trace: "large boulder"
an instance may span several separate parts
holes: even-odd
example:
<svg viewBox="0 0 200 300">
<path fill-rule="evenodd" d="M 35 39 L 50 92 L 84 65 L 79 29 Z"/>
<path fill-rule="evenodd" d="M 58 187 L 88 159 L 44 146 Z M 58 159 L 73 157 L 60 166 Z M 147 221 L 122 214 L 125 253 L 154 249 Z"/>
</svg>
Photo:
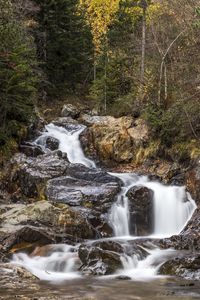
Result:
<svg viewBox="0 0 200 300">
<path fill-rule="evenodd" d="M 179 235 L 176 235 L 169 238 L 164 239 L 161 241 L 161 245 L 166 248 L 172 247 L 178 250 L 187 250 L 195 252 L 196 251 L 200 251 L 200 242 L 199 238 L 200 234 L 200 209 L 198 208 L 197 208 L 192 217 L 186 226 Z"/>
<path fill-rule="evenodd" d="M 20 204 L 12 205 L 5 206 L 4 209 L 0 215 L 0 232 L 6 232 L 7 234 L 14 233 L 18 230 L 22 229 L 25 226 L 30 225 L 44 230 L 50 234 L 55 235 L 62 233 L 65 235 L 71 235 L 75 238 L 96 238 L 96 233 L 95 231 L 88 221 L 87 218 L 77 211 L 75 211 L 66 205 L 58 204 L 60 205 L 50 203 L 46 201 L 40 201 L 35 203 L 27 205 Z"/>
<path fill-rule="evenodd" d="M 11 254 L 12 253 L 18 250 L 22 250 L 31 248 L 35 246 L 36 245 L 43 245 L 56 242 L 55 241 L 55 240 L 43 230 L 35 227 L 29 226 L 25 226 L 20 229 L 10 234 L 4 238 L 1 242 L 3 249 L 6 252 L 11 250 Z"/>
<path fill-rule="evenodd" d="M 27 157 L 21 153 L 15 155 L 11 161 L 10 171 L 7 177 L 9 177 L 8 182 L 8 190 L 11 192 L 15 192 L 15 189 L 20 190 L 22 195 L 30 198 L 34 197 L 40 199 L 44 197 L 43 192 L 47 181 L 52 178 L 60 176 L 64 173 L 68 165 L 68 161 L 58 156 L 58 153 L 54 153 L 42 155 L 37 157 Z"/>
<path fill-rule="evenodd" d="M 116 181 L 112 182 L 107 182 L 112 176 L 104 174 L 100 172 L 96 174 L 92 172 L 84 176 L 89 180 L 79 179 L 68 176 L 59 177 L 54 179 L 49 180 L 46 187 L 45 194 L 48 200 L 54 202 L 67 204 L 86 218 L 89 223 L 95 231 L 98 237 L 107 237 L 112 236 L 112 230 L 109 224 L 108 218 L 108 214 L 111 207 L 120 189 L 119 183 Z M 81 172 L 77 174 L 81 179 L 84 173 Z M 76 170 L 72 168 L 73 169 L 68 168 L 73 172 Z M 96 182 L 91 180 L 96 178 Z M 98 183 L 97 178 L 100 178 Z"/>
<path fill-rule="evenodd" d="M 134 126 L 133 126 L 127 129 L 128 133 L 136 146 L 143 146 L 148 142 L 149 138 L 149 129 L 146 123 L 143 119 L 136 119 L 135 123 L 134 121 Z"/>
<path fill-rule="evenodd" d="M 112 242 L 104 242 L 103 244 L 99 243 L 92 245 L 84 245 L 84 244 L 79 247 L 79 252 L 78 250 L 79 257 L 82 263 L 81 268 L 80 268 L 83 273 L 95 275 L 106 275 L 115 273 L 118 269 L 122 268 L 122 263 L 120 258 L 123 251 L 123 249 L 118 243 Z"/>
<path fill-rule="evenodd" d="M 91 157 L 97 156 L 102 161 L 106 163 L 126 163 L 131 161 L 135 156 L 135 151 L 138 147 L 143 146 L 148 142 L 149 138 L 148 128 L 143 120 L 135 120 L 131 117 L 125 117 L 117 118 L 106 116 L 107 117 L 89 116 L 83 116 L 82 120 L 85 124 L 89 126 L 87 130 L 84 131 L 80 137 L 81 142 L 84 150 L 87 155 Z"/>
<path fill-rule="evenodd" d="M 113 182 L 118 184 L 121 185 L 123 184 L 121 180 L 117 177 L 114 176 L 100 169 L 93 168 L 93 169 L 87 167 L 81 164 L 70 164 L 67 169 L 65 173 L 69 176 L 82 180 L 90 181 L 91 182 L 104 183 L 108 183 Z"/>
<path fill-rule="evenodd" d="M 80 111 L 76 108 L 78 107 L 76 107 L 71 104 L 65 104 L 62 109 L 61 116 L 64 117 L 78 118 L 80 114 Z"/>
<path fill-rule="evenodd" d="M 126 195 L 127 196 L 129 200 L 130 222 L 130 230 L 131 234 L 136 235 L 142 235 L 142 236 L 151 234 L 153 231 L 153 198 L 154 194 L 152 190 L 146 187 L 142 186 L 132 186 L 134 187 L 130 188 Z"/>
<path fill-rule="evenodd" d="M 85 180 L 83 179 L 79 179 L 73 178 L 69 176 L 65 176 L 53 179 L 48 181 L 45 193 L 49 201 L 58 202 L 68 204 L 71 206 L 80 206 L 92 208 L 96 210 L 101 210 L 99 211 L 105 210 L 107 211 L 111 206 L 115 198 L 119 191 L 119 185 L 115 182 L 103 183 L 95 181 L 94 182 Z"/>
<path fill-rule="evenodd" d="M 177 257 L 166 262 L 162 265 L 159 271 L 160 274 L 167 275 L 179 276 L 190 280 L 199 280 L 200 276 L 200 255 L 198 254 L 179 253 Z"/>
</svg>

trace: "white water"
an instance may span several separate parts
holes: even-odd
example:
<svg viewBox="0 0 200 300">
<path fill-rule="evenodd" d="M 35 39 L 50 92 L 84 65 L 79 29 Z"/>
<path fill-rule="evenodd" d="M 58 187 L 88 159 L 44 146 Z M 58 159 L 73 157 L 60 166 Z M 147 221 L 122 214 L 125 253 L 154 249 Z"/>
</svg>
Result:
<svg viewBox="0 0 200 300">
<path fill-rule="evenodd" d="M 191 217 L 196 207 L 195 203 L 191 196 L 186 192 L 184 187 L 169 186 L 165 186 L 157 182 L 150 182 L 146 176 L 139 176 L 129 173 L 110 173 L 121 179 L 123 183 L 117 202 L 113 204 L 110 215 L 110 223 L 114 229 L 115 240 L 119 241 L 123 239 L 123 243 L 127 240 L 135 239 L 138 237 L 131 237 L 129 229 L 129 206 L 126 194 L 130 187 L 137 185 L 145 186 L 154 191 L 154 234 L 144 238 L 168 237 L 175 234 L 179 234 Z M 51 252 L 44 256 L 29 256 L 23 253 L 15 254 L 13 258 L 13 263 L 24 266 L 36 276 L 42 280 L 57 281 L 76 278 L 82 275 L 78 272 L 79 262 L 76 248 L 66 245 L 54 245 Z M 45 127 L 46 131 L 34 142 L 41 145 L 44 150 L 48 151 L 45 146 L 47 137 L 53 137 L 59 140 L 59 150 L 66 153 L 71 163 L 80 163 L 88 167 L 95 168 L 95 163 L 89 159 L 86 158 L 81 148 L 79 137 L 80 133 L 84 130 L 84 126 L 72 126 L 69 130 L 50 124 Z M 153 250 L 148 250 L 149 254 L 146 258 L 142 260 L 135 255 L 132 256 L 122 255 L 121 258 L 123 266 L 123 270 L 119 270 L 114 276 L 119 275 L 125 275 L 136 280 L 148 280 L 157 277 L 157 272 L 161 264 L 177 253 L 173 249 L 165 250 L 161 250 L 157 248 Z"/>
<path fill-rule="evenodd" d="M 79 136 L 81 133 L 85 128 L 85 126 L 81 125 L 77 125 L 71 126 L 71 130 L 68 130 L 62 127 L 57 126 L 51 123 L 51 124 L 45 126 L 45 130 L 42 134 L 35 142 L 35 143 L 40 145 L 43 149 L 43 150 L 47 151 L 46 147 L 45 149 L 46 140 L 48 137 L 52 137 L 58 139 L 59 141 L 59 148 L 63 153 L 67 153 L 68 160 L 72 163 L 79 163 L 84 165 L 90 168 L 94 168 L 96 167 L 95 163 L 91 160 L 85 157 L 85 156 L 81 147 L 79 139 Z"/>
<path fill-rule="evenodd" d="M 110 173 L 110 174 L 119 178 L 123 183 L 120 194 L 118 195 L 118 199 L 116 203 L 112 206 L 110 217 L 110 221 L 111 225 L 112 226 L 114 231 L 114 235 L 117 237 L 128 236 L 130 235 L 129 230 L 129 210 L 128 199 L 126 196 L 127 191 L 132 187 L 132 186 L 137 184 L 137 182 L 140 182 L 140 178 L 136 175 L 135 174 L 123 173 L 122 174 L 118 173 Z"/>
<path fill-rule="evenodd" d="M 77 271 L 77 267 L 79 260 L 77 252 L 73 252 L 77 249 L 71 246 L 62 244 L 56 245 L 51 245 L 51 249 L 50 253 L 46 253 L 45 256 L 33 256 L 31 257 L 24 253 L 14 254 L 13 257 L 13 263 L 24 267 L 28 270 L 38 278 L 42 280 L 53 281 L 58 281 L 56 282 L 62 281 L 68 279 L 72 279 L 82 277 Z"/>
<path fill-rule="evenodd" d="M 121 258 L 124 269 L 118 271 L 118 275 L 127 276 L 131 278 L 133 280 L 137 280 L 144 281 L 151 280 L 154 278 L 158 278 L 157 272 L 162 264 L 176 255 L 177 251 L 173 250 L 174 249 L 161 250 L 157 248 L 157 249 L 152 250 L 148 250 L 149 254 L 144 260 L 139 260 L 136 255 L 131 256 L 127 256 L 125 255 Z M 161 275 L 160 277 L 165 277 Z"/>
<path fill-rule="evenodd" d="M 126 173 L 121 174 L 117 173 L 109 173 L 121 179 L 124 185 L 118 197 L 118 199 L 111 209 L 110 222 L 112 226 L 116 237 L 126 236 L 130 236 L 129 225 L 129 213 L 128 200 L 126 194 L 129 189 L 134 186 L 145 186 L 154 191 L 154 228 L 153 237 L 169 237 L 180 233 L 190 219 L 196 208 L 195 201 L 191 197 L 189 193 L 186 193 L 184 186 L 166 186 L 158 182 L 150 182 L 146 176 L 142 176 L 140 177 L 134 174 Z"/>
<path fill-rule="evenodd" d="M 190 219 L 196 208 L 195 201 L 191 197 L 189 193 L 187 193 L 184 186 L 165 186 L 157 182 L 147 182 L 143 184 L 154 191 L 154 236 L 163 237 L 168 237 L 179 234 L 183 229 Z"/>
</svg>

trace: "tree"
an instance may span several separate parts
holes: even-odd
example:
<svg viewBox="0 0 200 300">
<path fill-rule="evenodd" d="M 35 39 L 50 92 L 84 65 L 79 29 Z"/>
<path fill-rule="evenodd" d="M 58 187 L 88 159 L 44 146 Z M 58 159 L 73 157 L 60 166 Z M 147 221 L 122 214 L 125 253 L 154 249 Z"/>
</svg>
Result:
<svg viewBox="0 0 200 300">
<path fill-rule="evenodd" d="M 13 137 L 16 138 L 20 135 L 20 131 L 22 127 L 30 122 L 34 109 L 34 103 L 36 99 L 36 95 L 37 77 L 35 73 L 36 64 L 35 59 L 35 51 L 33 41 L 31 37 L 27 35 L 27 32 L 22 21 L 17 17 L 17 13 L 11 1 L 7 0 L 0 0 L 0 41 L 1 39 L 0 48 L 0 146 L 5 145 L 8 139 Z"/>
<path fill-rule="evenodd" d="M 38 48 L 39 57 L 44 73 L 46 76 L 46 81 L 42 88 L 46 90 L 49 97 L 62 97 L 71 92 L 77 92 L 78 88 L 83 89 L 91 70 L 92 41 L 89 29 L 77 7 L 77 0 L 45 0 L 43 1 L 35 0 L 41 9 L 37 17 L 37 21 L 39 25 L 39 29 L 36 35 L 36 41 Z"/>
</svg>

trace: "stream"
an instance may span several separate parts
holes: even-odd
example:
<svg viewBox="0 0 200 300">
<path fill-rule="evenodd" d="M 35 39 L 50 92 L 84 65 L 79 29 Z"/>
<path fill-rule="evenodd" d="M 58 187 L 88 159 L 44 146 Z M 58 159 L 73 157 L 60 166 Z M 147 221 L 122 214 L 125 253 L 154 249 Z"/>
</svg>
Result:
<svg viewBox="0 0 200 300">
<path fill-rule="evenodd" d="M 195 202 L 186 190 L 184 186 L 167 186 L 155 181 L 150 181 L 147 176 L 142 176 L 132 173 L 114 173 L 110 172 L 109 174 L 116 177 L 123 183 L 120 191 L 110 210 L 109 217 L 109 223 L 113 229 L 113 237 L 99 240 L 109 240 L 116 241 L 121 244 L 124 249 L 132 241 L 140 239 L 145 239 L 152 240 L 152 245 L 148 248 L 141 249 L 149 254 L 143 259 L 136 254 L 130 254 L 122 253 L 120 258 L 122 263 L 123 268 L 117 270 L 114 274 L 90 278 L 80 272 L 77 260 L 77 255 L 79 244 L 74 246 L 63 244 L 58 244 L 52 245 L 51 250 L 46 256 L 30 256 L 24 253 L 17 253 L 13 255 L 12 263 L 22 266 L 41 279 L 41 292 L 47 285 L 56 298 L 57 288 L 62 295 L 69 294 L 73 298 L 65 298 L 69 299 L 94 299 L 151 299 L 176 299 L 184 296 L 184 299 L 200 299 L 199 289 L 196 285 L 191 289 L 186 280 L 168 278 L 167 276 L 159 275 L 159 269 L 162 264 L 173 257 L 177 256 L 177 251 L 173 249 L 161 249 L 153 243 L 155 239 L 165 238 L 179 234 L 190 219 L 196 208 Z M 72 163 L 78 163 L 90 168 L 97 168 L 95 162 L 85 157 L 79 140 L 79 136 L 85 127 L 82 125 L 73 125 L 68 128 L 59 127 L 52 124 L 45 126 L 45 131 L 36 139 L 34 143 L 41 146 L 45 152 L 51 151 L 45 147 L 45 142 L 48 136 L 59 140 L 59 150 L 67 154 L 68 159 Z M 137 224 L 134 229 L 136 233 L 135 235 L 131 234 L 131 221 L 134 216 L 130 216 L 130 205 L 128 197 L 126 195 L 128 190 L 135 186 L 142 186 L 152 190 L 154 194 L 153 199 L 152 234 L 145 236 L 137 236 Z M 119 278 L 126 279 L 126 277 L 132 281 L 117 280 Z M 88 245 L 95 241 L 88 240 Z"/>
</svg>

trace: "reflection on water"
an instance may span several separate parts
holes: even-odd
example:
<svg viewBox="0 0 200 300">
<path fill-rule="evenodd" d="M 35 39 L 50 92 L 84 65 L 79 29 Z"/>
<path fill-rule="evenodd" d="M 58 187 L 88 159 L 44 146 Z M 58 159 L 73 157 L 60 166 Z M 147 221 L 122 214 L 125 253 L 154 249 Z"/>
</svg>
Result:
<svg viewBox="0 0 200 300">
<path fill-rule="evenodd" d="M 153 300 L 157 299 L 162 300 L 175 300 L 179 299 L 184 300 L 200 299 L 200 283 L 177 279 L 167 278 L 145 283 L 119 280 L 95 280 L 90 278 L 88 279 L 76 279 L 72 281 L 63 282 L 59 285 L 49 285 L 44 282 L 40 282 L 32 287 L 27 285 L 24 289 L 16 287 L 16 290 L 8 291 L 0 286 L 0 299 L 42 299 L 55 300 L 60 299 L 81 300 L 79 299 L 88 300 Z"/>
</svg>

